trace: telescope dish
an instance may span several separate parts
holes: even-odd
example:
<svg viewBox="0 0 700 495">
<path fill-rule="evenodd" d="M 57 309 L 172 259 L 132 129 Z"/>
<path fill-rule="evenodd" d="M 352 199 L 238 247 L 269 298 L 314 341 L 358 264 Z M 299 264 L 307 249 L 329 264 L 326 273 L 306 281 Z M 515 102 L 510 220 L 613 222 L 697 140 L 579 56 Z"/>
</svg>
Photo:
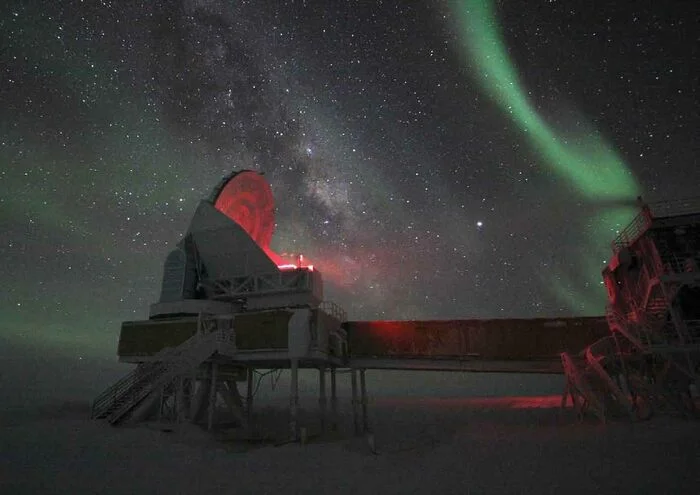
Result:
<svg viewBox="0 0 700 495">
<path fill-rule="evenodd" d="M 214 201 L 214 207 L 242 227 L 255 242 L 268 252 L 274 229 L 274 201 L 271 188 L 263 176 L 253 171 L 246 170 L 233 174 L 223 186 Z"/>
</svg>

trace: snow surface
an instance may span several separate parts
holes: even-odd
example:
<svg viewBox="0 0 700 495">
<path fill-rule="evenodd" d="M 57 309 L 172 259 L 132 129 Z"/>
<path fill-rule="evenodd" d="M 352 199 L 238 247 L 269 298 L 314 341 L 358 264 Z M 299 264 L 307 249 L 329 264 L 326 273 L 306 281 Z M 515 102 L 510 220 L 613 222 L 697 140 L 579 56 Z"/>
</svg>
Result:
<svg viewBox="0 0 700 495">
<path fill-rule="evenodd" d="M 347 397 L 341 399 L 341 432 L 305 444 L 255 444 L 227 440 L 226 431 L 212 436 L 195 425 L 149 425 L 115 428 L 87 419 L 90 403 L 77 401 L 6 407 L 0 414 L 0 494 L 87 494 L 310 493 L 387 494 L 434 493 L 534 493 L 696 494 L 700 492 L 700 424 L 670 417 L 659 417 L 644 423 L 613 422 L 603 426 L 594 421 L 577 422 L 570 410 L 560 413 L 558 396 L 528 397 L 404 397 L 373 395 L 370 406 L 371 422 L 377 454 L 371 452 L 367 438 L 353 436 Z M 260 399 L 257 418 L 259 425 L 285 424 L 284 391 L 280 389 L 276 399 Z M 315 398 L 304 398 L 305 421 L 314 426 Z"/>
</svg>

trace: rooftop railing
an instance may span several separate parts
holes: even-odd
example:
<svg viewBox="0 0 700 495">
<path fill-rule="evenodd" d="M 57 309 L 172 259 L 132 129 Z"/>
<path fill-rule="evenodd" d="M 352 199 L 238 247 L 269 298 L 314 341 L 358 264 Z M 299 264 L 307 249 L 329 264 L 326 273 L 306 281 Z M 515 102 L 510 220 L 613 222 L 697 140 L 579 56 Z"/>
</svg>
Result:
<svg viewBox="0 0 700 495">
<path fill-rule="evenodd" d="M 639 239 L 650 226 L 654 218 L 664 218 L 692 214 L 700 214 L 700 197 L 692 197 L 694 198 L 681 199 L 658 202 L 646 204 L 640 201 L 641 212 L 625 227 L 611 243 L 613 253 L 616 253 L 622 249 L 629 246 Z"/>
<path fill-rule="evenodd" d="M 622 249 L 631 245 L 650 227 L 652 219 L 649 209 L 644 205 L 641 212 L 632 220 L 632 222 L 620 232 L 616 238 L 612 241 L 611 246 L 613 253 L 616 253 Z"/>
<path fill-rule="evenodd" d="M 692 197 L 694 198 L 679 199 L 653 203 L 649 203 L 648 207 L 651 213 L 654 218 L 662 218 L 689 214 L 700 213 L 700 197 Z"/>
<path fill-rule="evenodd" d="M 319 306 L 319 309 L 342 322 L 347 321 L 347 315 L 344 309 L 340 306 L 334 302 L 330 301 L 322 301 Z"/>
</svg>

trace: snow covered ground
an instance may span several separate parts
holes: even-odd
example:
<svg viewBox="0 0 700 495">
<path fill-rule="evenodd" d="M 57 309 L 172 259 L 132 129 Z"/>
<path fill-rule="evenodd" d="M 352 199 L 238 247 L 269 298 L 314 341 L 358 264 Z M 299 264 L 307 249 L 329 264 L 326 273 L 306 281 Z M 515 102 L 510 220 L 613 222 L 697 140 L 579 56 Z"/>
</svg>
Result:
<svg viewBox="0 0 700 495">
<path fill-rule="evenodd" d="M 571 412 L 560 414 L 558 395 L 495 397 L 448 397 L 452 390 L 445 386 L 448 391 L 437 389 L 426 395 L 386 393 L 372 395 L 370 409 L 377 454 L 371 452 L 366 439 L 353 437 L 347 395 L 341 397 L 341 433 L 303 445 L 245 444 L 217 439 L 193 425 L 167 428 L 157 424 L 117 428 L 89 420 L 89 401 L 6 406 L 0 413 L 0 494 L 83 494 L 310 493 L 387 494 L 428 493 L 539 493 L 700 494 L 700 424 L 664 416 L 642 423 L 614 422 L 604 426 L 593 421 L 578 423 Z M 262 426 L 276 417 L 284 421 L 284 389 L 259 400 L 258 420 Z M 314 417 L 315 399 L 307 397 L 303 402 L 308 422 Z M 479 374 L 479 380 L 498 382 L 503 379 Z"/>
</svg>

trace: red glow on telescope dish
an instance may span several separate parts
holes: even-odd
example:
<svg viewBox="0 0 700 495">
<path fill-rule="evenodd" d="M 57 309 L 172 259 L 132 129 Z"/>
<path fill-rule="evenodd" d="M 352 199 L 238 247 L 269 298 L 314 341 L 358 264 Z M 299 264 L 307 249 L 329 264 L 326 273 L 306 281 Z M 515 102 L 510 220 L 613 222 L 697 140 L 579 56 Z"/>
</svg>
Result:
<svg viewBox="0 0 700 495">
<path fill-rule="evenodd" d="M 274 212 L 274 201 L 271 188 L 262 175 L 253 171 L 243 171 L 235 174 L 226 183 L 217 196 L 214 204 L 215 208 L 242 227 L 248 234 L 265 252 L 270 259 L 277 265 L 280 270 L 294 270 L 302 268 L 313 272 L 313 265 L 309 265 L 303 255 L 278 254 L 270 248 L 275 223 Z"/>
<path fill-rule="evenodd" d="M 218 195 L 214 204 L 215 208 L 233 220 L 247 232 L 261 248 L 268 252 L 274 229 L 274 201 L 271 188 L 263 176 L 253 171 L 242 171 L 233 176 L 226 184 Z"/>
</svg>

